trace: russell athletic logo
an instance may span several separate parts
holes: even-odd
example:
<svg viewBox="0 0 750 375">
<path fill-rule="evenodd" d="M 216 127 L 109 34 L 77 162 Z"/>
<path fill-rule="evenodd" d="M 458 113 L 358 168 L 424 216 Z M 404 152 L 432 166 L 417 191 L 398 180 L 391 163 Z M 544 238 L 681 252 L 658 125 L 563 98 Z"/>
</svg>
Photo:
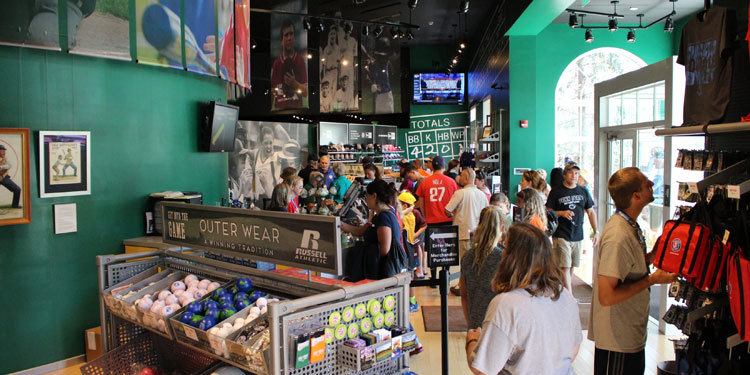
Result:
<svg viewBox="0 0 750 375">
<path fill-rule="evenodd" d="M 679 253 L 679 250 L 680 252 L 682 246 L 681 241 L 679 238 L 675 238 L 671 243 L 671 248 L 672 252 Z"/>
<path fill-rule="evenodd" d="M 311 230 L 304 230 L 303 233 L 300 246 L 296 250 L 294 260 L 314 264 L 328 264 L 327 255 L 324 251 L 318 250 L 319 246 L 320 232 Z"/>
</svg>

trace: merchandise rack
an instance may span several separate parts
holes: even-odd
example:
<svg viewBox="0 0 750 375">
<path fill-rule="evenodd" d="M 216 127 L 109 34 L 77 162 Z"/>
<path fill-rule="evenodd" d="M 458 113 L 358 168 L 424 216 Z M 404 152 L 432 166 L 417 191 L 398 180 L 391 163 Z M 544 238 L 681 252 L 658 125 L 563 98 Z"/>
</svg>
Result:
<svg viewBox="0 0 750 375">
<path fill-rule="evenodd" d="M 395 326 L 409 327 L 408 297 L 410 278 L 408 274 L 401 274 L 390 278 L 352 286 L 331 286 L 202 257 L 200 252 L 190 254 L 171 250 L 157 250 L 143 253 L 97 256 L 99 291 L 155 266 L 173 270 L 187 272 L 201 276 L 228 279 L 248 275 L 259 288 L 303 297 L 268 304 L 268 316 L 270 327 L 270 347 L 264 356 L 266 360 L 265 366 L 267 374 L 289 375 L 309 374 L 314 375 L 340 375 L 358 373 L 337 363 L 338 347 L 344 340 L 336 340 L 326 345 L 326 356 L 324 360 L 298 369 L 294 368 L 289 334 L 295 329 L 304 326 L 327 324 L 327 316 L 334 311 L 342 311 L 345 307 L 367 302 L 371 299 L 392 296 L 396 298 L 395 317 Z M 146 329 L 111 314 L 106 309 L 100 293 L 100 304 L 103 346 L 105 353 L 130 342 L 144 334 L 150 334 Z M 361 374 L 399 374 L 409 371 L 409 355 L 405 352 L 400 358 L 379 362 Z M 198 348 L 191 347 L 196 353 L 219 360 L 255 373 L 260 372 Z M 174 345 L 185 345 L 174 341 L 169 341 Z"/>
</svg>

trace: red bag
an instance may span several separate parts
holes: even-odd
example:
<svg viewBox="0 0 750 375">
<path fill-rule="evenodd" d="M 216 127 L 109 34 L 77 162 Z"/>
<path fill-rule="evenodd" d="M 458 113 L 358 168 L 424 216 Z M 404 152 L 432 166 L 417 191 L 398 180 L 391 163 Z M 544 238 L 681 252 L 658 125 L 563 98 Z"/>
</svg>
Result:
<svg viewBox="0 0 750 375">
<path fill-rule="evenodd" d="M 662 234 L 654 245 L 655 253 L 653 264 L 658 268 L 669 272 L 681 274 L 687 278 L 696 278 L 700 271 L 701 257 L 706 257 L 711 249 L 710 232 L 709 228 L 701 223 L 695 222 L 669 220 L 665 223 Z"/>
<path fill-rule="evenodd" d="M 707 292 L 714 292 L 719 291 L 730 251 L 731 244 L 724 245 L 721 241 L 711 239 L 712 245 L 711 250 L 702 254 L 706 255 L 700 259 L 699 276 L 689 280 L 695 287 Z"/>
<path fill-rule="evenodd" d="M 740 251 L 736 251 L 730 256 L 727 267 L 727 286 L 730 302 L 731 311 L 741 339 L 745 341 L 750 341 L 750 331 L 747 326 L 750 321 L 750 263 Z"/>
</svg>

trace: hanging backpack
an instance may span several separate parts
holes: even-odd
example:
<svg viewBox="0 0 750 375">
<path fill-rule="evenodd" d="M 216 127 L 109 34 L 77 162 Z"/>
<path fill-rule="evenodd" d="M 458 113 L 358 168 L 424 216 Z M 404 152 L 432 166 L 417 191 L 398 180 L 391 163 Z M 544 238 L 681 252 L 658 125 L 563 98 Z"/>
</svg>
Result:
<svg viewBox="0 0 750 375">
<path fill-rule="evenodd" d="M 657 240 L 654 246 L 655 257 L 653 263 L 658 268 L 670 272 L 680 274 L 689 279 L 695 278 L 699 276 L 701 268 L 713 245 L 710 228 L 705 223 L 710 224 L 707 211 L 704 205 L 700 200 L 685 216 L 677 220 L 670 220 L 665 223 L 662 233 Z"/>
<path fill-rule="evenodd" d="M 736 247 L 729 259 L 727 266 L 727 291 L 729 296 L 731 312 L 740 337 L 743 341 L 750 341 L 750 330 L 747 325 L 750 324 L 750 261 L 745 257 L 740 248 Z"/>
</svg>

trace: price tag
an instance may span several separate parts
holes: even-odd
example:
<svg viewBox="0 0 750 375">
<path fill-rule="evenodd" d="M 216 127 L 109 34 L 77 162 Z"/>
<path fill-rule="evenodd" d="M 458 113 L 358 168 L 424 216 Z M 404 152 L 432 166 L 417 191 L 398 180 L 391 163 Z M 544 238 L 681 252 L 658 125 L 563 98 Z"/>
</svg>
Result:
<svg viewBox="0 0 750 375">
<path fill-rule="evenodd" d="M 725 230 L 725 231 L 722 242 L 725 246 L 727 244 L 730 234 L 731 233 L 727 230 Z"/>
<path fill-rule="evenodd" d="M 740 199 L 740 186 L 738 185 L 727 185 L 727 189 L 728 195 L 729 198 L 738 199 Z"/>
<path fill-rule="evenodd" d="M 699 192 L 697 185 L 697 183 L 693 182 L 689 182 L 688 185 L 690 194 L 691 193 L 698 194 Z"/>
<path fill-rule="evenodd" d="M 185 335 L 189 338 L 195 341 L 199 341 L 199 340 L 196 333 L 194 329 L 190 327 L 184 325 L 183 327 L 184 329 Z"/>
</svg>

